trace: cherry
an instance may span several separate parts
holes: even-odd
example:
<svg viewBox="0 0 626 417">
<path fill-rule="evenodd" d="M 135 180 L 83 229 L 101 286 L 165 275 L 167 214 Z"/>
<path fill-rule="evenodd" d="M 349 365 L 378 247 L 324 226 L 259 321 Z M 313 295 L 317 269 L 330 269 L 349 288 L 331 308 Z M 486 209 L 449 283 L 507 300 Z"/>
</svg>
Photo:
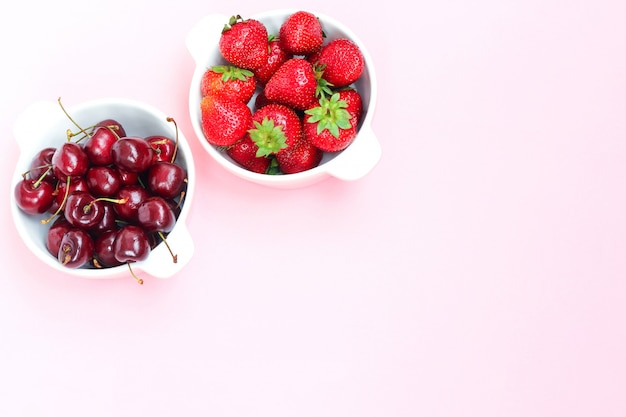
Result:
<svg viewBox="0 0 626 417">
<path fill-rule="evenodd" d="M 126 132 L 121 123 L 114 119 L 105 119 L 95 124 L 95 128 L 101 127 L 105 127 L 111 131 L 119 138 L 127 136 Z"/>
<path fill-rule="evenodd" d="M 86 172 L 86 181 L 90 192 L 97 196 L 113 196 L 121 188 L 122 184 L 118 171 L 112 167 L 108 166 L 93 166 Z"/>
<path fill-rule="evenodd" d="M 149 233 L 156 232 L 160 232 L 167 233 L 171 231 L 175 225 L 176 219 L 174 212 L 168 203 L 164 198 L 157 196 L 151 196 L 142 202 L 137 211 L 137 221 L 140 226 Z"/>
<path fill-rule="evenodd" d="M 136 276 L 131 267 L 132 263 L 147 259 L 152 250 L 149 235 L 139 226 L 129 224 L 122 227 L 117 233 L 113 243 L 112 251 L 116 260 L 121 263 L 127 263 L 131 274 L 139 284 L 143 284 L 143 280 Z"/>
<path fill-rule="evenodd" d="M 147 234 L 140 226 L 129 224 L 127 224 L 119 230 L 113 244 L 113 252 L 115 257 L 118 261 L 123 263 L 128 262 L 135 262 L 145 260 L 151 251 L 150 242 Z"/>
<path fill-rule="evenodd" d="M 174 198 L 179 195 L 186 185 L 187 178 L 185 169 L 181 166 L 175 163 L 163 161 L 153 163 L 148 172 L 147 181 L 147 186 L 151 193 L 170 199 Z"/>
<path fill-rule="evenodd" d="M 86 179 L 83 177 L 70 177 L 68 181 L 59 181 L 57 184 L 57 188 L 55 192 L 55 202 L 57 207 L 65 207 L 65 200 L 69 194 L 80 191 L 86 192 L 90 191 Z"/>
<path fill-rule="evenodd" d="M 74 192 L 67 197 L 66 203 L 66 207 L 64 211 L 65 217 L 70 224 L 76 227 L 85 228 L 93 228 L 101 221 L 104 215 L 104 202 L 95 198 L 94 196 L 87 192 Z"/>
<path fill-rule="evenodd" d="M 162 161 L 167 161 L 171 162 L 175 159 L 177 150 L 177 145 L 175 141 L 165 136 L 156 135 L 145 137 L 146 141 L 150 144 L 154 151 L 153 162 Z"/>
<path fill-rule="evenodd" d="M 53 224 L 49 227 L 46 237 L 46 247 L 50 253 L 56 257 L 58 254 L 62 239 L 67 232 L 73 228 L 69 223 L 64 217 L 57 217 Z"/>
<path fill-rule="evenodd" d="M 177 261 L 177 256 L 172 250 L 166 240 L 165 234 L 170 232 L 174 228 L 176 221 L 176 215 L 169 202 L 160 196 L 151 196 L 144 201 L 139 207 L 137 213 L 137 222 L 147 233 L 156 233 L 161 239 L 167 247 L 175 264 Z"/>
<path fill-rule="evenodd" d="M 123 262 L 118 261 L 115 257 L 113 249 L 115 240 L 118 233 L 118 229 L 113 229 L 105 232 L 98 237 L 96 239 L 94 243 L 94 265 L 99 268 L 106 267 L 114 267 L 123 264 Z"/>
<path fill-rule="evenodd" d="M 29 175 L 33 178 L 38 178 L 43 176 L 43 179 L 54 184 L 57 179 L 54 173 L 52 162 L 52 157 L 57 148 L 51 147 L 47 147 L 38 152 L 33 158 L 30 165 Z"/>
<path fill-rule="evenodd" d="M 81 176 L 85 174 L 89 166 L 89 159 L 83 148 L 80 144 L 73 142 L 65 142 L 55 150 L 51 160 L 53 166 L 54 172 L 57 178 L 65 178 L 68 176 Z"/>
<path fill-rule="evenodd" d="M 83 145 L 84 150 L 88 157 L 91 164 L 101 166 L 110 165 L 113 161 L 111 154 L 111 149 L 113 145 L 118 139 L 118 137 L 114 131 L 107 127 L 96 127 L 91 135 Z"/>
<path fill-rule="evenodd" d="M 127 171 L 118 167 L 114 166 L 114 168 L 117 172 L 121 182 L 122 186 L 136 184 L 139 176 L 138 173 Z"/>
<path fill-rule="evenodd" d="M 145 139 L 138 137 L 123 137 L 114 143 L 111 149 L 111 154 L 114 164 L 123 169 L 128 171 L 137 173 L 145 171 L 152 163 L 154 151 L 150 145 Z"/>
<path fill-rule="evenodd" d="M 135 184 L 122 187 L 115 196 L 118 200 L 122 200 L 125 202 L 114 205 L 114 210 L 123 221 L 135 222 L 137 217 L 137 211 L 142 202 L 150 196 L 147 190 L 139 185 Z"/>
<path fill-rule="evenodd" d="M 49 210 L 53 203 L 54 197 L 54 188 L 51 183 L 38 179 L 23 178 L 22 180 L 17 183 L 14 189 L 14 194 L 17 205 L 23 211 L 28 214 L 41 214 Z"/>
<path fill-rule="evenodd" d="M 78 268 L 83 266 L 89 262 L 92 258 L 94 253 L 94 243 L 92 238 L 88 233 L 88 232 L 80 228 L 74 228 L 67 231 L 61 240 L 57 258 L 61 264 L 69 268 Z"/>
<path fill-rule="evenodd" d="M 103 205 L 103 215 L 101 220 L 94 226 L 88 229 L 88 230 L 92 236 L 97 237 L 109 231 L 118 229 L 117 217 L 113 205 L 115 204 L 104 200 Z"/>
</svg>

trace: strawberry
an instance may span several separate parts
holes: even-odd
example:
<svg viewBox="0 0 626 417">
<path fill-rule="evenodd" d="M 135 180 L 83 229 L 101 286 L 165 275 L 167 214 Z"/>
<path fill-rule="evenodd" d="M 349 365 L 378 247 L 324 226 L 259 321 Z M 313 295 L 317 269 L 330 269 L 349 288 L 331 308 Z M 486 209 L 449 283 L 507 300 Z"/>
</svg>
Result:
<svg viewBox="0 0 626 417">
<path fill-rule="evenodd" d="M 268 58 L 266 64 L 255 70 L 254 73 L 259 83 L 263 85 L 267 83 L 267 82 L 278 68 L 287 60 L 293 56 L 282 47 L 278 38 L 273 35 L 269 35 L 268 42 Z"/>
<path fill-rule="evenodd" d="M 353 88 L 347 87 L 339 90 L 338 89 L 339 99 L 344 101 L 348 104 L 345 108 L 350 114 L 353 117 L 357 119 L 357 124 L 361 117 L 363 106 L 362 102 L 362 98 L 359 92 Z"/>
<path fill-rule="evenodd" d="M 257 156 L 268 156 L 274 154 L 278 154 L 292 146 L 299 141 L 302 135 L 302 127 L 301 120 L 294 110 L 287 106 L 280 104 L 273 103 L 262 107 L 252 114 L 252 120 L 254 127 L 248 131 L 252 140 L 258 147 Z"/>
<path fill-rule="evenodd" d="M 203 132 L 208 142 L 213 145 L 218 146 L 230 146 L 243 137 L 252 124 L 252 113 L 249 107 L 245 103 L 227 96 L 219 95 L 208 95 L 203 98 L 201 102 L 201 120 Z"/>
<path fill-rule="evenodd" d="M 251 139 L 249 134 L 247 133 L 243 138 L 226 149 L 226 153 L 236 162 L 246 169 L 250 171 L 263 174 L 267 172 L 271 162 L 271 159 L 266 157 L 258 157 L 256 156 L 258 149 L 256 145 Z"/>
<path fill-rule="evenodd" d="M 303 126 L 303 135 L 307 139 L 315 146 L 323 151 L 330 152 L 336 152 L 344 149 L 352 143 L 356 136 L 358 119 L 354 118 L 347 109 L 348 105 L 346 101 L 340 99 L 340 93 L 335 93 L 330 98 L 324 97 L 320 98 L 318 104 L 313 106 L 305 111 Z"/>
<path fill-rule="evenodd" d="M 317 81 L 312 64 L 303 58 L 295 57 L 288 60 L 280 66 L 266 84 L 264 89 L 264 93 L 268 100 L 281 103 L 299 110 L 303 110 L 309 107 L 315 100 Z"/>
<path fill-rule="evenodd" d="M 217 65 L 207 69 L 203 75 L 201 82 L 201 92 L 203 97 L 208 95 L 221 94 L 225 94 L 246 103 L 251 99 L 255 91 L 256 83 L 253 72 L 239 67 L 224 65 Z"/>
<path fill-rule="evenodd" d="M 346 38 L 335 38 L 325 45 L 315 57 L 314 67 L 323 71 L 322 78 L 333 85 L 336 88 L 347 86 L 356 81 L 362 74 L 364 67 L 364 58 L 360 49 L 354 42 Z"/>
<path fill-rule="evenodd" d="M 321 22 L 314 14 L 306 11 L 297 11 L 286 18 L 279 30 L 279 37 L 281 44 L 285 50 L 294 55 L 307 55 L 315 52 L 321 49 L 325 36 Z"/>
<path fill-rule="evenodd" d="M 276 158 L 280 171 L 286 174 L 290 174 L 305 171 L 313 168 L 319 165 L 323 156 L 323 151 L 316 147 L 308 140 L 303 136 L 295 145 L 277 154 Z"/>
<path fill-rule="evenodd" d="M 239 15 L 231 17 L 229 21 L 222 30 L 219 42 L 219 49 L 223 57 L 234 66 L 252 70 L 259 68 L 266 64 L 268 55 L 268 36 L 267 29 L 263 23 L 254 19 L 244 19 Z"/>
</svg>

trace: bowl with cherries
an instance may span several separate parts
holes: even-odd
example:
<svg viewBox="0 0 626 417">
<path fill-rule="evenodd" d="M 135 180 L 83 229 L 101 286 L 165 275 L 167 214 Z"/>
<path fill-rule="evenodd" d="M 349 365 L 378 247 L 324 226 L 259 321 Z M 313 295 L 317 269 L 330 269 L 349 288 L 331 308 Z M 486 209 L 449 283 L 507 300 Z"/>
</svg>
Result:
<svg viewBox="0 0 626 417">
<path fill-rule="evenodd" d="M 193 256 L 194 246 L 186 222 L 194 191 L 195 168 L 188 143 L 175 118 L 147 104 L 129 99 L 107 98 L 93 100 L 68 107 L 60 98 L 55 101 L 44 101 L 33 104 L 22 113 L 14 124 L 14 136 L 21 150 L 12 179 L 11 207 L 16 227 L 25 244 L 36 257 L 55 270 L 85 278 L 105 278 L 132 277 L 142 285 L 146 275 L 158 278 L 168 278 L 179 272 Z"/>
</svg>

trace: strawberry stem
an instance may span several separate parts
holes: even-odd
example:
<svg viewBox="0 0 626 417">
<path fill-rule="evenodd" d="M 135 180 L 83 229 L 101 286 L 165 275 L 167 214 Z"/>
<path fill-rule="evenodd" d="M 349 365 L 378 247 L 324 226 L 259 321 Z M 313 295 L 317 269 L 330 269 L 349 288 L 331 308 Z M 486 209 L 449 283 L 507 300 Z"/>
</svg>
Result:
<svg viewBox="0 0 626 417">
<path fill-rule="evenodd" d="M 256 157 L 265 157 L 277 153 L 282 149 L 287 147 L 286 141 L 287 139 L 283 129 L 282 125 L 275 126 L 273 119 L 265 117 L 261 123 L 254 121 L 254 128 L 248 131 L 253 142 L 257 145 L 258 149 L 256 153 Z"/>
</svg>

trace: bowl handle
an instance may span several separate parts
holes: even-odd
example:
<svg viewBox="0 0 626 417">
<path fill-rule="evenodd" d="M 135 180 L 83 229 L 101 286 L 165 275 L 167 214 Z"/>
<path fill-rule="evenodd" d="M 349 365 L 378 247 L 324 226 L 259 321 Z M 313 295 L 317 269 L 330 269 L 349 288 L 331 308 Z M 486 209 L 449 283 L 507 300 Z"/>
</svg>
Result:
<svg viewBox="0 0 626 417">
<path fill-rule="evenodd" d="M 173 262 L 172 256 L 164 242 L 161 242 L 150 254 L 148 260 L 137 265 L 137 268 L 156 278 L 168 278 L 173 276 L 177 273 L 191 260 L 194 250 L 194 244 L 190 234 L 184 222 L 179 221 L 176 225 L 174 230 L 167 236 L 167 243 L 173 252 L 177 257 L 177 263 Z"/>
<path fill-rule="evenodd" d="M 347 148 L 343 151 L 341 156 L 333 160 L 328 172 L 332 176 L 343 180 L 350 181 L 359 179 L 363 177 L 373 169 L 380 159 L 382 152 L 380 144 L 370 125 L 363 125 L 359 131 L 357 139 Z"/>
<path fill-rule="evenodd" d="M 204 61 L 207 55 L 207 51 L 215 45 L 219 44 L 222 28 L 229 22 L 229 17 L 219 14 L 212 14 L 204 17 L 191 29 L 186 38 L 186 45 L 191 55 L 196 63 L 200 63 Z"/>
</svg>

